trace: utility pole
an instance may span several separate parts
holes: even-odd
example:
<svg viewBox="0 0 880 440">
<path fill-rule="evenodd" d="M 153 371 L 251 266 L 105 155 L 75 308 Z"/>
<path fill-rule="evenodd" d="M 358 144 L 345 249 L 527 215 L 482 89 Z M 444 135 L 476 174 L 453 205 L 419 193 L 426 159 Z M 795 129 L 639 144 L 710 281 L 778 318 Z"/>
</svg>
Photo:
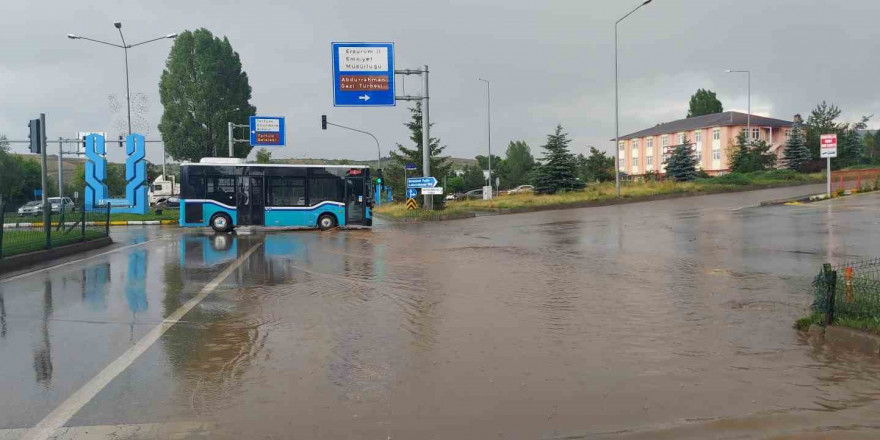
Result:
<svg viewBox="0 0 880 440">
<path fill-rule="evenodd" d="M 478 80 L 486 83 L 487 89 L 487 125 L 488 147 L 488 185 L 490 188 L 489 194 L 489 198 L 492 198 L 493 194 L 492 187 L 492 172 L 491 137 L 491 102 L 490 81 L 478 77 Z"/>
<path fill-rule="evenodd" d="M 58 159 L 58 191 L 59 197 L 64 197 L 63 186 L 63 168 L 62 164 L 63 158 L 63 138 L 59 136 L 59 140 L 58 144 L 59 148 Z"/>
<path fill-rule="evenodd" d="M 233 134 L 234 127 L 234 123 L 232 122 L 228 122 L 228 155 L 230 158 L 233 157 L 234 143 L 234 132 Z"/>
</svg>

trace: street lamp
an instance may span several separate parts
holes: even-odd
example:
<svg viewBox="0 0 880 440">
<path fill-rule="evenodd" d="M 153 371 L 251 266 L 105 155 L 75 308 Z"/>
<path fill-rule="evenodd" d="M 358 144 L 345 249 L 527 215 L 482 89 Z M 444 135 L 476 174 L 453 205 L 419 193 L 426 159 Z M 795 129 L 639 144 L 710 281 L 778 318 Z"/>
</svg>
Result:
<svg viewBox="0 0 880 440">
<path fill-rule="evenodd" d="M 74 34 L 67 34 L 68 38 L 73 40 L 80 39 L 124 49 L 126 80 L 127 117 L 128 134 L 132 134 L 131 117 L 130 89 L 129 82 L 129 72 L 127 49 L 163 39 L 173 39 L 177 37 L 178 33 L 173 33 L 134 44 L 129 45 L 125 43 L 124 37 L 121 30 L 122 22 L 114 22 L 114 26 L 118 31 L 122 41 L 122 45 L 111 43 Z M 164 167 L 165 159 L 165 147 L 163 142 L 163 176 L 165 176 L 165 171 Z"/>
<path fill-rule="evenodd" d="M 616 194 L 619 198 L 620 194 L 620 178 L 619 174 L 620 166 L 620 157 L 619 153 L 620 149 L 619 132 L 619 126 L 618 79 L 618 24 L 637 10 L 642 7 L 652 2 L 652 0 L 645 0 L 645 1 L 615 22 L 614 48 L 615 58 L 615 66 L 614 70 L 615 82 L 615 129 L 616 133 L 615 140 L 615 155 L 616 159 L 615 170 Z"/>
<path fill-rule="evenodd" d="M 488 179 L 490 191 L 489 191 L 491 199 L 493 193 L 492 188 L 491 148 L 491 102 L 490 81 L 482 78 L 478 78 L 478 80 L 486 83 L 487 89 L 487 125 L 488 147 Z"/>
<path fill-rule="evenodd" d="M 748 144 L 751 144 L 752 140 L 752 135 L 750 127 L 750 113 L 751 115 L 750 106 L 750 98 L 751 94 L 750 89 L 751 91 L 750 84 L 750 70 L 735 70 L 727 69 L 725 73 L 746 73 L 748 82 L 748 99 L 747 122 L 747 136 Z"/>
<path fill-rule="evenodd" d="M 115 22 L 114 25 L 117 29 L 120 35 L 122 41 L 122 45 L 111 43 L 74 34 L 67 34 L 68 39 L 81 39 L 111 46 L 123 49 L 125 57 L 126 79 L 126 92 L 128 115 L 128 134 L 131 134 L 132 130 L 131 125 L 131 112 L 130 97 L 129 74 L 127 49 L 148 43 L 164 39 L 175 39 L 179 34 L 174 33 L 152 39 L 138 43 L 129 45 L 125 43 L 124 37 L 121 30 L 122 24 L 121 22 Z"/>
</svg>

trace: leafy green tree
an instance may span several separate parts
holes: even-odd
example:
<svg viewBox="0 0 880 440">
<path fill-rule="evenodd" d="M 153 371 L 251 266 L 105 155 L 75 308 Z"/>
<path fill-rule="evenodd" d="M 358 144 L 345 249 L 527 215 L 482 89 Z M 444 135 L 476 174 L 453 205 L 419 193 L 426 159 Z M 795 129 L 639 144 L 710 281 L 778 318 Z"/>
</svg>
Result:
<svg viewBox="0 0 880 440">
<path fill-rule="evenodd" d="M 554 133 L 547 136 L 547 142 L 543 147 L 545 151 L 543 161 L 536 169 L 534 181 L 536 192 L 552 194 L 562 190 L 574 190 L 583 188 L 585 183 L 577 179 L 577 161 L 575 157 L 570 151 L 568 146 L 571 142 L 561 125 L 557 125 Z"/>
<path fill-rule="evenodd" d="M 806 122 L 805 126 L 806 144 L 811 154 L 812 160 L 820 160 L 820 136 L 823 134 L 837 134 L 839 139 L 846 129 L 846 124 L 838 123 L 834 121 L 840 116 L 841 112 L 840 108 L 832 104 L 827 104 L 824 100 L 812 110 Z"/>
<path fill-rule="evenodd" d="M 666 163 L 666 176 L 675 181 L 691 181 L 697 178 L 696 166 L 697 162 L 695 154 L 688 139 L 685 137 L 684 142 L 675 147 L 672 154 Z"/>
<path fill-rule="evenodd" d="M 535 167 L 536 162 L 527 143 L 523 141 L 511 141 L 509 144 L 505 154 L 505 158 L 500 169 L 502 186 L 510 188 L 525 184 L 529 182 L 531 174 Z"/>
<path fill-rule="evenodd" d="M 492 185 L 494 188 L 496 178 L 500 178 L 502 171 L 505 167 L 504 160 L 499 156 L 493 154 L 491 164 L 491 177 Z M 480 169 L 488 171 L 489 167 L 488 156 L 478 155 L 475 158 Z"/>
<path fill-rule="evenodd" d="M 108 188 L 108 195 L 111 197 L 121 197 L 125 195 L 125 188 L 126 184 L 124 164 L 107 163 L 107 175 L 105 181 Z M 86 187 L 85 178 L 85 164 L 78 164 L 70 181 L 68 186 L 76 191 L 80 191 L 80 195 L 84 194 L 84 188 Z M 39 164 L 36 169 L 39 170 Z"/>
<path fill-rule="evenodd" d="M 266 164 L 271 163 L 272 152 L 265 148 L 262 148 L 256 152 L 256 162 L 262 164 Z"/>
<path fill-rule="evenodd" d="M 715 92 L 702 88 L 697 90 L 695 94 L 691 96 L 689 103 L 689 109 L 687 115 L 688 118 L 698 116 L 723 112 L 723 106 L 720 100 L 717 99 Z"/>
<path fill-rule="evenodd" d="M 873 140 L 871 143 L 873 148 L 869 151 L 871 151 L 870 157 L 876 162 L 880 157 L 880 130 L 876 130 L 873 134 Z"/>
<path fill-rule="evenodd" d="M 614 158 L 607 155 L 606 152 L 599 150 L 590 145 L 590 156 L 578 155 L 578 175 L 584 182 L 602 182 L 614 180 Z"/>
<path fill-rule="evenodd" d="M 402 169 L 406 164 L 411 163 L 416 165 L 416 171 L 406 172 L 410 177 L 423 175 L 422 152 L 422 115 L 420 101 L 410 108 L 411 116 L 410 121 L 404 124 L 410 131 L 410 139 L 414 145 L 411 149 L 396 143 L 397 151 L 391 151 L 390 155 L 394 163 Z M 446 147 L 439 144 L 440 140 L 431 136 L 429 144 L 430 170 L 432 175 L 442 182 L 442 177 L 451 175 L 452 161 L 448 156 L 441 156 Z M 434 207 L 442 206 L 443 195 L 433 196 Z M 401 195 L 405 189 L 400 189 Z M 435 126 L 432 122 L 431 127 Z"/>
<path fill-rule="evenodd" d="M 482 169 L 477 165 L 466 165 L 463 169 L 463 173 L 462 175 L 464 190 L 469 191 L 474 189 L 478 189 L 486 185 L 486 180 Z"/>
<path fill-rule="evenodd" d="M 769 151 L 770 147 L 764 140 L 749 143 L 745 131 L 741 131 L 737 136 L 734 144 L 730 162 L 731 171 L 741 173 L 768 170 L 773 168 L 777 160 L 776 155 Z"/>
<path fill-rule="evenodd" d="M 251 92 L 247 75 L 243 70 L 238 53 L 233 50 L 228 38 L 219 39 L 205 28 L 194 31 L 185 31 L 178 36 L 171 50 L 160 80 L 160 97 L 164 110 L 159 127 L 168 154 L 175 159 L 196 161 L 206 156 L 224 155 L 227 147 L 227 123 L 246 124 L 249 116 L 256 113 L 256 108 L 249 103 Z M 246 143 L 234 143 L 234 157 L 246 158 L 252 147 Z"/>
<path fill-rule="evenodd" d="M 22 190 L 21 185 L 21 170 L 15 156 L 10 154 L 9 144 L 5 135 L 0 135 L 0 204 L 5 203 L 14 203 L 14 199 L 19 198 Z"/>
<path fill-rule="evenodd" d="M 460 193 L 466 191 L 466 188 L 463 177 L 457 176 L 448 178 L 445 190 L 447 194 L 453 194 Z"/>
<path fill-rule="evenodd" d="M 803 165 L 811 160 L 811 153 L 809 148 L 807 147 L 802 122 L 800 115 L 795 115 L 792 128 L 783 150 L 783 162 L 786 168 L 791 170 L 800 171 Z"/>
</svg>

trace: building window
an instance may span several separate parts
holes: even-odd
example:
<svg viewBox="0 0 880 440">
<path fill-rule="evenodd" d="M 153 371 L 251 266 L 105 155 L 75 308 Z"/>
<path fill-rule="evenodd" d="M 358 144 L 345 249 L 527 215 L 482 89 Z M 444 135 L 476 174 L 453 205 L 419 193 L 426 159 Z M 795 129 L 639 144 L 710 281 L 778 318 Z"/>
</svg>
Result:
<svg viewBox="0 0 880 440">
<path fill-rule="evenodd" d="M 653 165 L 653 157 L 652 155 L 648 155 L 646 158 L 646 164 L 648 167 L 652 167 Z"/>
<path fill-rule="evenodd" d="M 720 128 L 714 128 L 713 131 L 713 140 L 720 140 L 721 138 L 721 132 Z"/>
<path fill-rule="evenodd" d="M 661 147 L 667 147 L 669 143 L 669 136 L 667 135 L 662 135 L 661 138 Z"/>
<path fill-rule="evenodd" d="M 638 139 L 634 139 L 633 141 L 632 139 L 632 146 L 633 150 L 638 150 L 639 146 L 639 142 L 640 143 Z"/>
<path fill-rule="evenodd" d="M 702 142 L 702 131 L 700 130 L 696 130 L 694 135 L 695 137 L 695 142 L 699 144 L 700 143 Z"/>
<path fill-rule="evenodd" d="M 678 136 L 678 145 L 681 145 L 685 143 L 685 137 L 686 137 L 685 133 L 679 133 Z"/>
<path fill-rule="evenodd" d="M 632 160 L 632 165 L 633 167 L 637 167 L 638 165 L 638 157 L 633 157 Z"/>
<path fill-rule="evenodd" d="M 784 135 L 786 138 L 790 137 L 791 133 L 791 129 L 785 129 L 784 131 Z"/>
<path fill-rule="evenodd" d="M 646 148 L 651 149 L 653 148 L 653 137 L 650 137 L 646 139 Z"/>
<path fill-rule="evenodd" d="M 694 146 L 695 151 L 695 155 L 696 159 L 698 162 L 701 161 L 702 155 L 702 148 L 700 147 Z"/>
<path fill-rule="evenodd" d="M 625 146 L 625 141 L 620 141 L 619 144 L 619 148 L 620 150 L 624 150 Z"/>
<path fill-rule="evenodd" d="M 760 139 L 760 129 L 758 128 L 752 128 L 752 139 L 756 140 Z"/>
<path fill-rule="evenodd" d="M 719 149 L 714 149 L 713 152 L 713 159 L 716 160 L 720 160 L 721 158 L 721 150 Z"/>
</svg>

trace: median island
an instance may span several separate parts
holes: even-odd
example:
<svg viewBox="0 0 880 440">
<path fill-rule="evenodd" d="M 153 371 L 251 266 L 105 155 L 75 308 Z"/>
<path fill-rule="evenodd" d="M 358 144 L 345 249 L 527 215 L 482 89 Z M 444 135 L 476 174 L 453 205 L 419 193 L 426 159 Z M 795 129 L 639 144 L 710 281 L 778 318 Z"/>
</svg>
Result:
<svg viewBox="0 0 880 440">
<path fill-rule="evenodd" d="M 660 181 L 629 182 L 622 184 L 620 198 L 616 197 L 615 184 L 611 182 L 588 184 L 583 190 L 572 190 L 550 194 L 538 194 L 530 193 L 510 195 L 500 195 L 490 200 L 471 200 L 447 201 L 441 209 L 433 211 L 407 209 L 405 203 L 388 204 L 375 207 L 374 212 L 380 218 L 403 221 L 423 221 L 455 219 L 472 217 L 479 213 L 493 213 L 504 214 L 628 203 L 678 197 L 702 195 L 821 183 L 825 181 L 824 173 L 804 174 L 786 170 L 773 170 L 749 173 L 732 173 L 719 177 L 703 178 L 688 182 Z"/>
</svg>

